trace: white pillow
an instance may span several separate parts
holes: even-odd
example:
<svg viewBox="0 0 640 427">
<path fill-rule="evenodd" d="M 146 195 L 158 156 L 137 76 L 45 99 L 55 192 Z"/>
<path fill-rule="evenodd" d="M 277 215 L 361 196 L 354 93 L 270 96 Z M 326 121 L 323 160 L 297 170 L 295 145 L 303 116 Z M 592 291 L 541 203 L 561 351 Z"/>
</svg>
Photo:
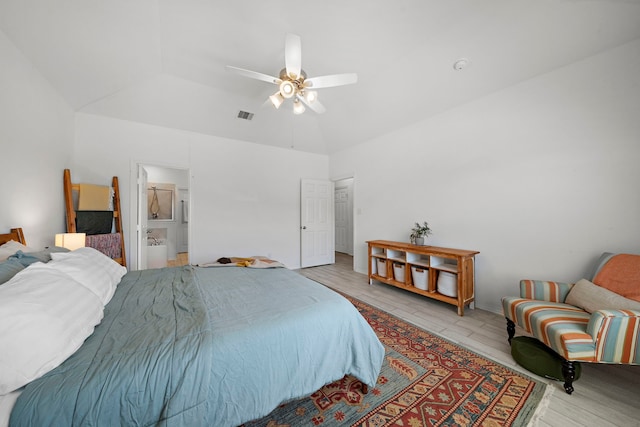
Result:
<svg viewBox="0 0 640 427">
<path fill-rule="evenodd" d="M 50 266 L 69 275 L 96 294 L 105 305 L 109 302 L 115 292 L 116 288 L 122 277 L 127 271 L 127 269 L 99 251 L 89 247 L 83 247 L 70 252 L 62 253 L 51 253 L 52 260 L 47 264 Z"/>
<path fill-rule="evenodd" d="M 565 300 L 565 303 L 579 307 L 590 313 L 600 310 L 610 309 L 640 310 L 640 302 L 626 298 L 609 290 L 595 284 L 585 279 L 581 279 L 572 287 Z"/>
<path fill-rule="evenodd" d="M 34 250 L 16 241 L 10 240 L 0 246 L 0 261 L 6 260 L 10 256 L 15 254 L 19 249 L 23 252 L 33 252 Z"/>
<path fill-rule="evenodd" d="M 100 322 L 103 316 L 103 306 L 100 300 L 90 291 L 67 275 L 54 269 L 49 268 L 44 263 L 36 263 L 19 273 L 0 287 L 0 369 L 0 395 L 6 394 L 23 386 L 48 372 L 59 365 L 77 350 Z"/>
</svg>

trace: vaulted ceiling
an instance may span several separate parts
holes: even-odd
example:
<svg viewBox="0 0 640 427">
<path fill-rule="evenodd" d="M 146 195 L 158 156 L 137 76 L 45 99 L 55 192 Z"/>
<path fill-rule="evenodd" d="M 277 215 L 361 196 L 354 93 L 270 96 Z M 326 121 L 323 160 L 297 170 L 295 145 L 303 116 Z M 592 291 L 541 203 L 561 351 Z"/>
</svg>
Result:
<svg viewBox="0 0 640 427">
<path fill-rule="evenodd" d="M 0 28 L 76 111 L 318 153 L 332 153 L 563 66 L 640 37 L 640 0 L 327 0 L 323 1 L 287 0 L 0 0 Z M 227 64 L 276 76 L 284 65 L 285 33 L 295 33 L 302 37 L 302 66 L 309 76 L 356 72 L 360 80 L 354 85 L 321 89 L 317 92 L 327 111 L 322 116 L 309 111 L 294 117 L 288 104 L 277 110 L 263 103 L 277 88 L 265 82 L 248 79 L 224 70 Z M 462 57 L 471 62 L 464 70 L 454 71 L 453 62 Z M 239 110 L 255 113 L 251 121 L 236 118 Z"/>
</svg>

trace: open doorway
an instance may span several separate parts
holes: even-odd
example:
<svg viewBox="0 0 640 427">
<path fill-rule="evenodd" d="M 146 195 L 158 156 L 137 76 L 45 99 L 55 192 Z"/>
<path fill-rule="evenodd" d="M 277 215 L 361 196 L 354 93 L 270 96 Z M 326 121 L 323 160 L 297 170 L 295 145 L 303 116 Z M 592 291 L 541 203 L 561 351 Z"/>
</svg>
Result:
<svg viewBox="0 0 640 427">
<path fill-rule="evenodd" d="M 138 179 L 139 187 L 137 193 L 138 222 L 137 226 L 138 264 L 138 269 L 157 268 L 172 266 L 185 265 L 189 263 L 189 211 L 190 207 L 189 190 L 189 170 L 148 164 L 139 164 Z"/>
<path fill-rule="evenodd" d="M 335 181 L 334 192 L 335 226 L 335 241 L 336 263 L 349 264 L 353 270 L 354 236 L 354 178 L 345 178 Z"/>
</svg>

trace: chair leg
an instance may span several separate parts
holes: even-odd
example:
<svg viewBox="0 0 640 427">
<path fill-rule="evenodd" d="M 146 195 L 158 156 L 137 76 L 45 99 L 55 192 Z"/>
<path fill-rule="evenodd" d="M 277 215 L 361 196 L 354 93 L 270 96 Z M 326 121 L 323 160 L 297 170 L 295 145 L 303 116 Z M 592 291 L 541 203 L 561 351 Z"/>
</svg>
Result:
<svg viewBox="0 0 640 427">
<path fill-rule="evenodd" d="M 572 385 L 575 378 L 575 362 L 563 359 L 562 364 L 562 372 L 564 379 L 564 388 L 567 394 L 571 395 L 574 390 L 573 385 Z M 507 322 L 508 341 L 511 346 L 512 339 L 515 334 L 515 323 L 508 318 L 506 318 Z"/>
<path fill-rule="evenodd" d="M 571 395 L 574 390 L 572 384 L 575 378 L 575 364 L 573 361 L 569 361 L 565 359 L 562 363 L 562 371 L 564 379 L 564 388 L 567 394 Z"/>
<path fill-rule="evenodd" d="M 511 346 L 512 337 L 513 338 L 515 334 L 515 323 L 511 320 L 508 318 L 506 318 L 507 322 L 508 341 Z"/>
</svg>

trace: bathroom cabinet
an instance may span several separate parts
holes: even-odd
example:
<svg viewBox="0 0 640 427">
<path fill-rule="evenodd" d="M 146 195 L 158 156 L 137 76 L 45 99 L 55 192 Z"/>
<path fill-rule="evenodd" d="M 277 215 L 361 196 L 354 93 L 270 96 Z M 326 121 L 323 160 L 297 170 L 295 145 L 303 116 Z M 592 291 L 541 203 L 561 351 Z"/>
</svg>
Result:
<svg viewBox="0 0 640 427">
<path fill-rule="evenodd" d="M 151 245 L 147 247 L 147 268 L 161 268 L 167 266 L 167 245 Z"/>
</svg>

